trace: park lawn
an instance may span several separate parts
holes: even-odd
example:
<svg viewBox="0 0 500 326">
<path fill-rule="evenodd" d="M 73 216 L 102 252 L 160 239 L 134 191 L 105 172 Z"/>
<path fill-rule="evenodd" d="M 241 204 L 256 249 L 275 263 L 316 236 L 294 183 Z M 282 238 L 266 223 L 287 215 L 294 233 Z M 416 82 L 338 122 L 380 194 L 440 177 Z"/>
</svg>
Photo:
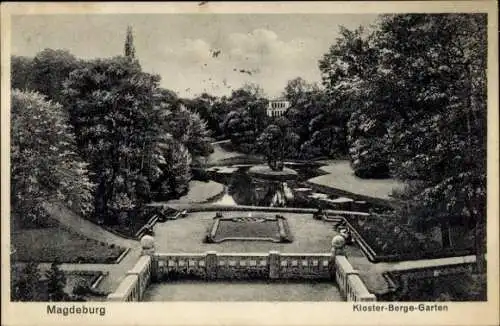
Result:
<svg viewBox="0 0 500 326">
<path fill-rule="evenodd" d="M 401 189 L 405 184 L 395 179 L 363 179 L 354 175 L 354 172 L 350 166 L 349 161 L 335 160 L 337 161 L 324 161 L 328 164 L 320 168 L 322 170 L 327 173 L 327 174 L 316 177 L 309 180 L 310 183 L 322 186 L 330 187 L 351 193 L 367 197 L 384 200 L 392 200 L 391 195 L 394 189 Z"/>
<path fill-rule="evenodd" d="M 15 261 L 24 262 L 34 261 L 35 262 L 52 262 L 57 261 L 60 263 L 114 263 L 120 255 L 124 252 L 124 248 L 91 239 L 59 227 L 51 227 L 47 228 L 30 229 L 15 231 L 11 236 L 11 243 L 13 247 L 12 259 Z"/>
</svg>

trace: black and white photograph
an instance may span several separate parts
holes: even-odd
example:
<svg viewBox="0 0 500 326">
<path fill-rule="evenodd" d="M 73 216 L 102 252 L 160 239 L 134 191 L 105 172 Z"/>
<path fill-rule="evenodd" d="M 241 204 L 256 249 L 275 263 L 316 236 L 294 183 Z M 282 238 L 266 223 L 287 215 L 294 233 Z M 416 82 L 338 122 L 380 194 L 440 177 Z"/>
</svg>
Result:
<svg viewBox="0 0 500 326">
<path fill-rule="evenodd" d="M 446 311 L 450 302 L 488 302 L 488 237 L 498 238 L 498 230 L 488 234 L 488 143 L 499 139 L 488 139 L 488 128 L 499 128 L 489 120 L 488 95 L 488 25 L 493 17 L 486 12 L 278 13 L 264 13 L 77 13 L 55 14 L 17 13 L 10 16 L 8 64 L 10 85 L 6 89 L 10 128 L 1 132 L 11 145 L 1 150 L 8 156 L 9 168 L 2 171 L 2 182 L 9 182 L 9 208 L 1 219 L 10 226 L 8 250 L 10 290 L 7 302 L 49 303 L 44 314 L 105 314 L 99 304 L 113 303 L 192 302 L 275 302 L 352 303 L 350 311 L 367 309 L 366 303 L 419 302 L 408 309 Z M 67 311 L 58 303 L 77 302 L 86 312 Z M 209 3 L 191 3 L 196 8 Z"/>
</svg>

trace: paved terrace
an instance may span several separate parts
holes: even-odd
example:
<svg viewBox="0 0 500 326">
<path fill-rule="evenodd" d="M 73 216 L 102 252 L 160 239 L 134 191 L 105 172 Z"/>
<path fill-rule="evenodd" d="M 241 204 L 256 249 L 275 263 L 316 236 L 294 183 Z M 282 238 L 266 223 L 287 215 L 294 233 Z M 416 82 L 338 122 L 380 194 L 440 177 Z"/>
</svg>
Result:
<svg viewBox="0 0 500 326">
<path fill-rule="evenodd" d="M 307 282 L 271 283 L 260 281 L 240 282 L 236 281 L 226 282 L 182 281 L 178 282 L 173 282 L 164 283 L 154 283 L 149 286 L 142 301 L 316 301 L 344 301 L 337 287 L 331 282 Z"/>
</svg>

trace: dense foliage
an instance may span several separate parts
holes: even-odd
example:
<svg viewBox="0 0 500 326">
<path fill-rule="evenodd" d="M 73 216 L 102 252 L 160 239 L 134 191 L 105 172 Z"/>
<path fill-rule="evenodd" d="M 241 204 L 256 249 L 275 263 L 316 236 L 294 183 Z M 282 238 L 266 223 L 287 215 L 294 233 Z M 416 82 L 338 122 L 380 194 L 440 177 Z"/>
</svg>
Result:
<svg viewBox="0 0 500 326">
<path fill-rule="evenodd" d="M 94 174 L 93 180 L 97 185 L 95 197 L 96 214 L 107 222 L 116 222 L 118 218 L 127 219 L 126 213 L 141 203 L 151 200 L 151 191 L 150 184 L 156 180 L 161 173 L 158 163 L 161 159 L 157 150 L 160 134 L 159 125 L 160 111 L 156 110 L 153 96 L 160 78 L 142 72 L 138 63 L 125 57 L 117 57 L 110 59 L 100 59 L 88 62 L 84 68 L 73 71 L 65 84 L 64 102 L 69 112 L 77 137 L 78 144 L 83 157 L 87 159 Z"/>
<path fill-rule="evenodd" d="M 378 177 L 390 173 L 404 180 L 412 181 L 412 186 L 404 195 L 408 205 L 399 213 L 403 216 L 411 216 L 411 223 L 428 227 L 439 223 L 446 231 L 451 223 L 475 227 L 478 253 L 484 251 L 484 225 L 486 213 L 486 172 L 485 168 L 486 150 L 486 15 L 448 14 L 425 15 L 413 14 L 408 15 L 383 15 L 371 30 L 342 30 L 342 35 L 320 62 L 325 88 L 335 96 L 341 97 L 355 110 L 349 119 L 348 138 L 352 165 L 356 173 L 361 176 Z"/>
<path fill-rule="evenodd" d="M 250 153 L 255 151 L 255 142 L 257 138 L 264 129 L 268 123 L 268 119 L 266 111 L 267 100 L 263 97 L 262 90 L 252 85 L 247 85 L 244 87 L 233 91 L 230 97 L 224 103 L 229 109 L 227 114 L 224 118 L 221 125 L 225 135 L 229 137 L 236 148 L 245 153 Z"/>
<path fill-rule="evenodd" d="M 77 150 L 73 133 L 68 121 L 68 116 L 60 105 L 46 100 L 42 95 L 36 93 L 13 90 L 11 98 L 11 215 L 14 225 L 25 225 L 44 219 L 47 215 L 44 204 L 56 201 L 65 203 L 75 211 L 85 215 L 89 214 L 93 207 L 92 194 L 95 186 L 89 181 L 89 174 L 86 163 L 76 154 Z"/>
<path fill-rule="evenodd" d="M 273 124 L 268 125 L 256 140 L 256 150 L 261 153 L 266 157 L 269 167 L 273 170 L 282 170 L 284 166 L 283 162 L 286 157 L 294 156 L 297 150 L 297 146 L 299 141 L 299 136 L 294 132 L 290 123 L 286 118 L 279 117 Z"/>
</svg>

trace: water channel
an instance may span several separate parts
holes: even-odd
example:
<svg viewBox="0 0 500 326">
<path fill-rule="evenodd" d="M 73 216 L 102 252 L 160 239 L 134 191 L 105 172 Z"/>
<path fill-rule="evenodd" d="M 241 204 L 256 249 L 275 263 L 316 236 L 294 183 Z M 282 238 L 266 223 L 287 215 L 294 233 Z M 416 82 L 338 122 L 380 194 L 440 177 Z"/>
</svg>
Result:
<svg viewBox="0 0 500 326">
<path fill-rule="evenodd" d="M 384 208 L 352 196 L 335 194 L 335 189 L 321 189 L 307 180 L 325 173 L 319 170 L 320 164 L 306 163 L 308 164 L 287 163 L 285 167 L 295 170 L 296 174 L 278 179 L 274 177 L 249 173 L 250 165 L 215 166 L 208 169 L 210 179 L 225 185 L 225 192 L 211 201 L 214 204 L 229 206 L 237 205 L 256 206 L 308 208 L 316 208 L 367 211 L 382 211 Z"/>
</svg>

